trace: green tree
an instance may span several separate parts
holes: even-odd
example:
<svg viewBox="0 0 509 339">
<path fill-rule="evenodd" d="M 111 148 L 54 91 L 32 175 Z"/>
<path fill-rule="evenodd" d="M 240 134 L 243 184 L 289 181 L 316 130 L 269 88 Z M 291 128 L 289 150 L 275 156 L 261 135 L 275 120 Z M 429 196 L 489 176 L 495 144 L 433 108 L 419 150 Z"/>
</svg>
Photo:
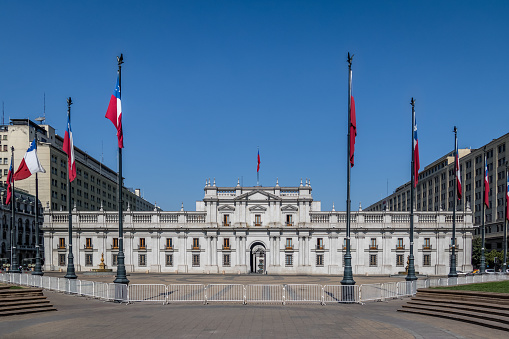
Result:
<svg viewBox="0 0 509 339">
<path fill-rule="evenodd" d="M 482 239 L 480 238 L 474 238 L 472 242 L 472 265 L 475 267 L 479 267 L 481 262 L 481 257 Z"/>
<path fill-rule="evenodd" d="M 503 255 L 503 252 L 494 249 L 489 252 L 485 252 L 486 262 L 487 268 L 493 269 L 493 268 L 497 269 L 500 268 Z M 495 266 L 495 259 L 496 257 L 498 261 L 497 262 Z"/>
</svg>

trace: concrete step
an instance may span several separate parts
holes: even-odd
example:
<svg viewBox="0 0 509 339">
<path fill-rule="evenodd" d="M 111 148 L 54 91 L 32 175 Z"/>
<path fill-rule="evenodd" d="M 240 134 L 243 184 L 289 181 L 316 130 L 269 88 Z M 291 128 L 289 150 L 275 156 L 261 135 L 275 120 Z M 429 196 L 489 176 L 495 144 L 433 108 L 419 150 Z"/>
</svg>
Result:
<svg viewBox="0 0 509 339">
<path fill-rule="evenodd" d="M 17 309 L 11 310 L 0 311 L 0 316 L 5 316 L 18 315 L 30 313 L 43 312 L 52 311 L 56 311 L 56 310 L 52 305 L 49 306 L 34 308 Z"/>
<path fill-rule="evenodd" d="M 459 312 L 464 311 L 471 312 L 475 312 L 481 314 L 485 314 L 488 316 L 493 315 L 501 318 L 502 319 L 506 318 L 509 322 L 509 310 L 502 310 L 493 308 L 488 305 L 484 306 L 466 305 L 462 304 L 441 302 L 439 303 L 426 301 L 416 300 L 412 300 L 407 303 L 408 307 L 411 305 L 432 307 L 434 309 L 446 309 L 455 310 Z"/>
<path fill-rule="evenodd" d="M 412 301 L 418 301 L 434 303 L 440 304 L 443 303 L 450 304 L 465 305 L 479 307 L 484 307 L 489 309 L 493 309 L 505 311 L 509 311 L 509 305 L 492 303 L 493 302 L 486 302 L 466 300 L 456 299 L 433 298 L 425 296 L 417 295 L 411 298 Z"/>
<path fill-rule="evenodd" d="M 444 318 L 459 321 L 461 321 L 482 326 L 500 330 L 509 332 L 509 325 L 507 324 L 494 321 L 491 320 L 479 319 L 468 316 L 449 313 L 436 310 L 431 310 L 411 308 L 402 308 L 397 311 L 403 312 L 431 316 Z"/>
<path fill-rule="evenodd" d="M 0 314 L 3 312 L 20 310 L 35 309 L 41 309 L 39 308 L 45 309 L 50 308 L 54 308 L 53 305 L 49 304 L 49 302 L 47 303 L 35 304 L 31 304 L 11 305 L 7 305 L 0 308 Z"/>
<path fill-rule="evenodd" d="M 4 307 L 9 307 L 15 305 L 34 305 L 48 303 L 50 301 L 45 298 L 42 299 L 40 299 L 14 300 L 7 301 L 1 300 L 0 303 L 0 310 Z"/>
</svg>

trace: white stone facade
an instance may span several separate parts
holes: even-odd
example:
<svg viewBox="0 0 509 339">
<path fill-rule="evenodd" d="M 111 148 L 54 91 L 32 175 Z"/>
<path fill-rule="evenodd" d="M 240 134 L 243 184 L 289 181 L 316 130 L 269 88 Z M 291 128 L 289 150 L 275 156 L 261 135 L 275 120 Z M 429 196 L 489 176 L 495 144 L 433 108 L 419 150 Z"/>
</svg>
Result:
<svg viewBox="0 0 509 339">
<path fill-rule="evenodd" d="M 124 247 L 127 272 L 231 273 L 302 274 L 343 274 L 344 241 L 346 230 L 346 212 L 329 211 L 323 212 L 319 201 L 313 201 L 310 184 L 293 187 L 217 187 L 208 182 L 204 189 L 206 197 L 196 203 L 196 211 L 154 212 L 124 211 Z M 351 213 L 352 261 L 354 275 L 381 275 L 396 274 L 405 270 L 409 253 L 409 212 L 371 212 L 357 211 Z M 73 216 L 73 245 L 76 271 L 87 271 L 98 267 L 103 252 L 106 266 L 115 269 L 118 235 L 118 213 L 101 211 L 91 212 L 74 211 Z M 415 240 L 414 250 L 416 271 L 421 274 L 444 275 L 449 272 L 449 259 L 452 228 L 452 212 L 416 212 L 414 216 Z M 46 211 L 44 218 L 45 270 L 65 270 L 67 252 L 68 212 Z M 457 213 L 456 231 L 457 243 L 457 270 L 471 271 L 472 214 L 468 211 Z"/>
</svg>

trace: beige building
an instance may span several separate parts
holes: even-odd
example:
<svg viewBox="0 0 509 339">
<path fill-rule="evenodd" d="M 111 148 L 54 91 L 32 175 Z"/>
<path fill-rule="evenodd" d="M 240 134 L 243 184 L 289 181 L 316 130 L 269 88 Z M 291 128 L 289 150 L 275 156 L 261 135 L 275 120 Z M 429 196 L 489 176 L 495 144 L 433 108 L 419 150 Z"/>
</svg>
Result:
<svg viewBox="0 0 509 339">
<path fill-rule="evenodd" d="M 37 136 L 38 144 L 38 156 L 41 164 L 45 169 L 47 173 L 39 173 L 39 200 L 44 207 L 54 210 L 67 210 L 67 154 L 63 152 L 63 138 L 55 133 L 55 129 L 49 125 L 39 125 L 27 119 L 11 119 L 11 124 L 0 126 L 0 181 L 5 184 L 10 163 L 11 153 L 11 146 L 14 146 L 14 171 L 18 167 L 28 148 L 31 141 Z M 117 173 L 86 153 L 75 145 L 75 153 L 77 176 L 71 187 L 71 203 L 78 210 L 85 211 L 106 210 L 118 210 Z M 131 190 L 123 187 L 123 197 L 124 211 L 129 206 L 131 210 L 153 210 L 155 206 L 140 196 L 140 190 Z M 34 195 L 35 191 L 35 175 L 24 180 L 15 182 L 15 186 Z"/>
<path fill-rule="evenodd" d="M 484 149 L 486 152 L 490 190 L 489 194 L 490 208 L 485 210 L 487 249 L 495 249 L 500 250 L 502 246 L 506 184 L 506 144 L 509 144 L 509 133 L 475 149 L 459 149 L 461 179 L 463 192 L 462 197 L 457 204 L 457 210 L 466 211 L 468 204 L 474 213 L 474 234 L 479 236 L 482 217 L 484 164 L 483 155 Z M 416 190 L 416 211 L 452 211 L 454 195 L 454 150 L 424 168 L 419 174 Z M 410 181 L 396 189 L 394 193 L 365 209 L 369 211 L 409 211 L 410 199 Z"/>
</svg>

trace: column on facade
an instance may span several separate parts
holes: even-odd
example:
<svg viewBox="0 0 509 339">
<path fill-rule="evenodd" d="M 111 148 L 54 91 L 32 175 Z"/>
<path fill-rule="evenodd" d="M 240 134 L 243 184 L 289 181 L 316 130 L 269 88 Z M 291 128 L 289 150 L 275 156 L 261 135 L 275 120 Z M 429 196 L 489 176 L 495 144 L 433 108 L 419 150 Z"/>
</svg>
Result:
<svg viewBox="0 0 509 339">
<path fill-rule="evenodd" d="M 274 241 L 273 237 L 269 235 L 269 249 L 271 258 L 270 259 L 270 266 L 273 266 L 274 264 L 274 252 L 275 254 L 274 247 Z"/>
<path fill-rule="evenodd" d="M 207 265 L 212 265 L 212 244 L 211 246 L 212 240 L 212 236 L 208 236 L 206 237 L 207 241 L 207 246 L 206 250 L 207 256 Z"/>
<path fill-rule="evenodd" d="M 212 240 L 212 248 L 211 252 L 212 256 L 212 265 L 218 266 L 217 259 L 217 249 L 218 237 L 216 236 L 214 236 Z"/>
<path fill-rule="evenodd" d="M 245 236 L 243 237 L 242 238 L 242 265 L 246 265 L 246 243 L 247 237 Z"/>
<path fill-rule="evenodd" d="M 237 266 L 240 266 L 241 264 L 240 258 L 241 258 L 240 238 L 241 237 L 237 236 L 235 237 L 236 245 L 236 251 L 237 255 L 236 262 Z"/>
<path fill-rule="evenodd" d="M 275 240 L 276 250 L 276 265 L 280 266 L 280 236 L 277 236 Z"/>
</svg>

